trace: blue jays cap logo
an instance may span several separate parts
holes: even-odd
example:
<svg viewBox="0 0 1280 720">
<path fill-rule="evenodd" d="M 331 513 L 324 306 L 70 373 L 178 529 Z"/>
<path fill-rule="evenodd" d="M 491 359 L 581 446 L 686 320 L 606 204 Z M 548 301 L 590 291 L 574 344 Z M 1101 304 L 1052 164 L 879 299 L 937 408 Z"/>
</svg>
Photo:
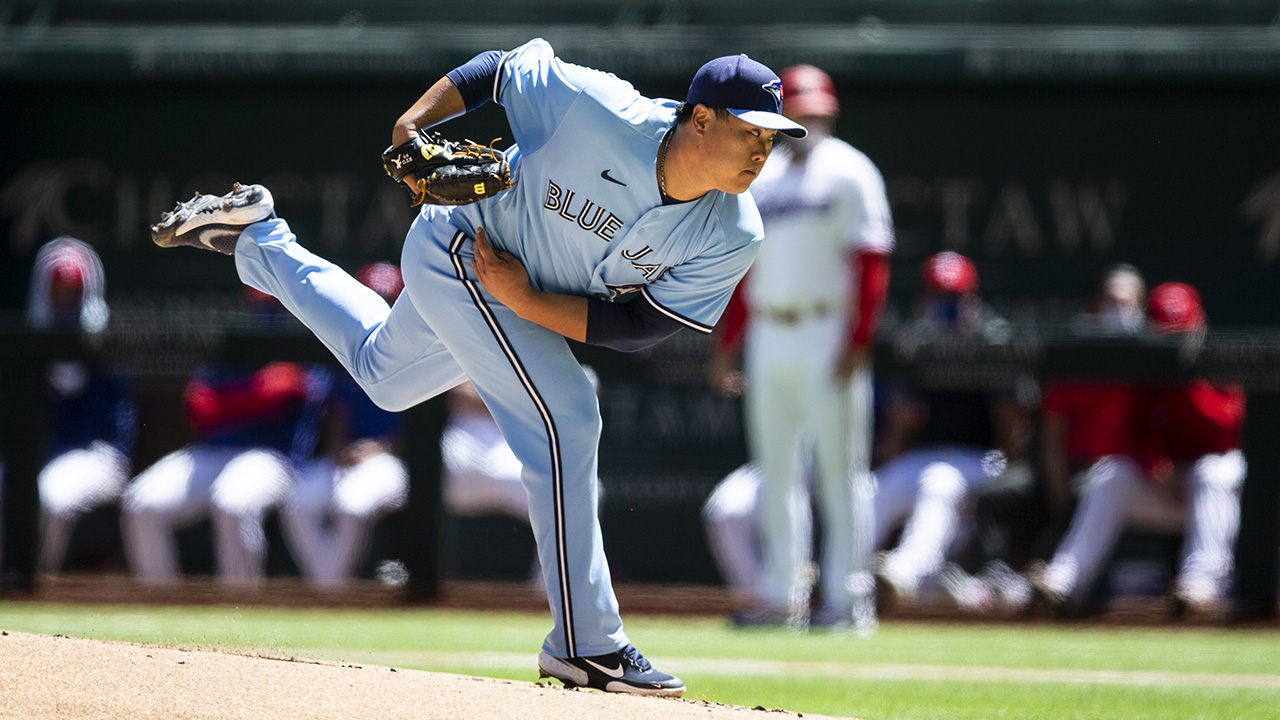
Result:
<svg viewBox="0 0 1280 720">
<path fill-rule="evenodd" d="M 783 87 L 780 80 L 775 80 L 773 81 L 762 85 L 763 89 L 774 97 L 777 104 L 780 108 L 783 98 Z"/>
</svg>

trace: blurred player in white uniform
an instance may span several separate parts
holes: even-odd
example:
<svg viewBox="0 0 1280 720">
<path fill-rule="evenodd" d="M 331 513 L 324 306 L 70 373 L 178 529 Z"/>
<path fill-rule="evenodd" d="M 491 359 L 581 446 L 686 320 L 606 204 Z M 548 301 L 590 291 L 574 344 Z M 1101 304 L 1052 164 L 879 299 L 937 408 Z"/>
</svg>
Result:
<svg viewBox="0 0 1280 720">
<path fill-rule="evenodd" d="M 48 460 L 37 477 L 43 524 L 38 570 L 54 574 L 62 569 L 74 524 L 84 512 L 117 499 L 129 477 L 135 434 L 136 409 L 131 393 L 131 380 L 118 368 L 107 369 L 94 362 L 77 359 L 49 362 L 47 369 Z M 30 328 L 63 328 L 79 330 L 91 336 L 106 330 L 109 315 L 105 297 L 105 277 L 101 259 L 89 244 L 69 237 L 60 237 L 46 243 L 36 254 L 26 314 Z"/>
<path fill-rule="evenodd" d="M 890 600 L 911 601 L 924 581 L 937 577 L 953 547 L 972 528 L 968 502 L 974 492 L 1010 471 L 1010 463 L 1023 461 L 1029 432 L 1029 402 L 1014 392 L 944 387 L 895 387 L 887 404 L 879 454 L 885 461 L 876 468 L 875 524 L 877 549 L 887 547 L 894 530 L 903 527 L 899 543 L 881 556 L 876 577 Z M 921 317 L 901 333 L 905 341 L 956 340 L 977 343 L 1000 343 L 1009 340 L 1009 324 L 986 308 L 979 298 L 977 270 L 970 259 L 950 251 L 931 256 L 922 266 L 923 303 Z"/>
<path fill-rule="evenodd" d="M 322 440 L 329 451 L 303 465 L 287 502 L 282 506 L 281 521 L 292 553 L 304 577 L 322 591 L 338 589 L 359 572 L 376 522 L 387 513 L 402 507 L 408 495 L 408 476 L 401 454 L 401 415 L 378 408 L 348 374 L 339 375 L 330 394 L 322 427 Z M 355 277 L 391 304 L 397 299 L 404 287 L 400 270 L 392 263 L 378 262 L 359 268 Z"/>
<path fill-rule="evenodd" d="M 819 584 L 822 603 L 812 618 L 812 625 L 844 628 L 854 622 L 856 602 L 861 625 L 875 620 L 870 569 L 872 517 L 869 467 L 872 429 L 871 348 L 887 290 L 888 258 L 894 244 L 894 232 L 882 176 L 869 158 L 832 134 L 839 107 L 831 79 L 818 68 L 799 64 L 780 73 L 784 86 L 783 113 L 810 129 L 807 137 L 780 142 L 752 189 L 766 227 L 759 260 L 740 287 L 741 301 L 723 327 L 711 370 L 711 382 L 725 391 L 734 385 L 732 366 L 741 326 L 746 323 L 744 361 L 750 448 L 766 480 L 758 503 L 763 544 L 763 569 L 756 607 L 738 619 L 746 624 L 809 621 L 808 523 L 796 520 L 795 496 L 806 455 L 814 454 L 814 495 L 820 508 L 823 533 Z M 742 497 L 738 503 L 711 503 L 705 517 L 713 529 L 730 505 L 756 502 Z M 720 553 L 751 552 L 751 538 L 716 543 Z M 750 483 L 734 483 L 745 493 L 754 493 Z"/>
<path fill-rule="evenodd" d="M 230 586 L 257 586 L 265 575 L 267 540 L 263 524 L 267 513 L 288 498 L 299 464 L 312 456 L 317 444 L 319 423 L 332 380 L 325 368 L 275 361 L 262 366 L 213 363 L 201 367 L 189 381 L 183 395 L 185 415 L 194 433 L 194 442 L 167 454 L 138 475 L 122 494 L 121 528 L 127 558 L 135 578 L 144 586 L 165 588 L 178 585 L 182 578 L 175 531 L 209 516 L 213 524 L 218 580 Z M 247 294 L 258 317 L 265 322 L 278 318 L 279 304 L 270 296 L 251 290 Z"/>
</svg>

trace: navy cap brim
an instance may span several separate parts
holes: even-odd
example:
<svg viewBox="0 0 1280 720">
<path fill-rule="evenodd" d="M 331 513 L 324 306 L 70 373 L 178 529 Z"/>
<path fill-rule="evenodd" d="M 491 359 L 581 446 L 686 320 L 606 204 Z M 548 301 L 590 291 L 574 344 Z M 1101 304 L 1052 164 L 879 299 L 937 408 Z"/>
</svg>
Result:
<svg viewBox="0 0 1280 720">
<path fill-rule="evenodd" d="M 804 138 L 807 134 L 807 130 L 801 125 L 780 114 L 761 110 L 737 109 L 729 108 L 729 112 L 743 121 L 761 128 L 777 130 L 782 133 L 797 139 Z"/>
</svg>

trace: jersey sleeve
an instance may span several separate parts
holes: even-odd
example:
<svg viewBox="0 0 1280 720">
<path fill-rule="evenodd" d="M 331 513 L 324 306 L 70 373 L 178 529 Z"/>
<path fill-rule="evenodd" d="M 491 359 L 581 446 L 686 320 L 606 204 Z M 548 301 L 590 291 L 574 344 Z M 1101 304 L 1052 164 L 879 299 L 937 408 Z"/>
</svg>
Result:
<svg viewBox="0 0 1280 720">
<path fill-rule="evenodd" d="M 552 47 L 545 40 L 535 39 L 503 55 L 494 84 L 494 99 L 504 108 L 517 143 L 525 155 L 533 153 L 548 141 L 563 120 L 571 106 L 589 85 L 606 75 L 599 71 L 564 62 L 555 57 Z"/>
<path fill-rule="evenodd" d="M 856 152 L 848 174 L 842 181 L 846 190 L 838 195 L 842 196 L 843 226 L 848 228 L 848 241 L 850 250 L 889 254 L 893 250 L 895 239 L 891 214 L 882 175 L 870 160 Z"/>
<path fill-rule="evenodd" d="M 672 268 L 656 281 L 641 289 L 643 298 L 664 314 L 685 326 L 702 333 L 710 333 L 728 304 L 736 286 L 748 270 L 758 253 L 760 244 L 759 239 L 722 252 L 703 254 Z"/>
</svg>

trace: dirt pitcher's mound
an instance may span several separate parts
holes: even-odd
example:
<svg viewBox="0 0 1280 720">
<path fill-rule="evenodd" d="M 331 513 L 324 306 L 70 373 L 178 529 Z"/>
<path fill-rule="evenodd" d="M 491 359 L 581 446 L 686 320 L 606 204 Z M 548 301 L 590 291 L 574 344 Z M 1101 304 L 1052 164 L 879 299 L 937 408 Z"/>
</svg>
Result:
<svg viewBox="0 0 1280 720">
<path fill-rule="evenodd" d="M 612 694 L 529 683 L 340 663 L 275 659 L 207 650 L 191 650 L 5 631 L 0 641 L 0 717 L 30 720 L 87 718 L 124 720 L 208 718 L 222 720 L 277 720 L 284 718 L 359 720 L 525 719 L 529 718 L 638 719 L 770 720 L 800 715 L 691 701 Z"/>
</svg>

